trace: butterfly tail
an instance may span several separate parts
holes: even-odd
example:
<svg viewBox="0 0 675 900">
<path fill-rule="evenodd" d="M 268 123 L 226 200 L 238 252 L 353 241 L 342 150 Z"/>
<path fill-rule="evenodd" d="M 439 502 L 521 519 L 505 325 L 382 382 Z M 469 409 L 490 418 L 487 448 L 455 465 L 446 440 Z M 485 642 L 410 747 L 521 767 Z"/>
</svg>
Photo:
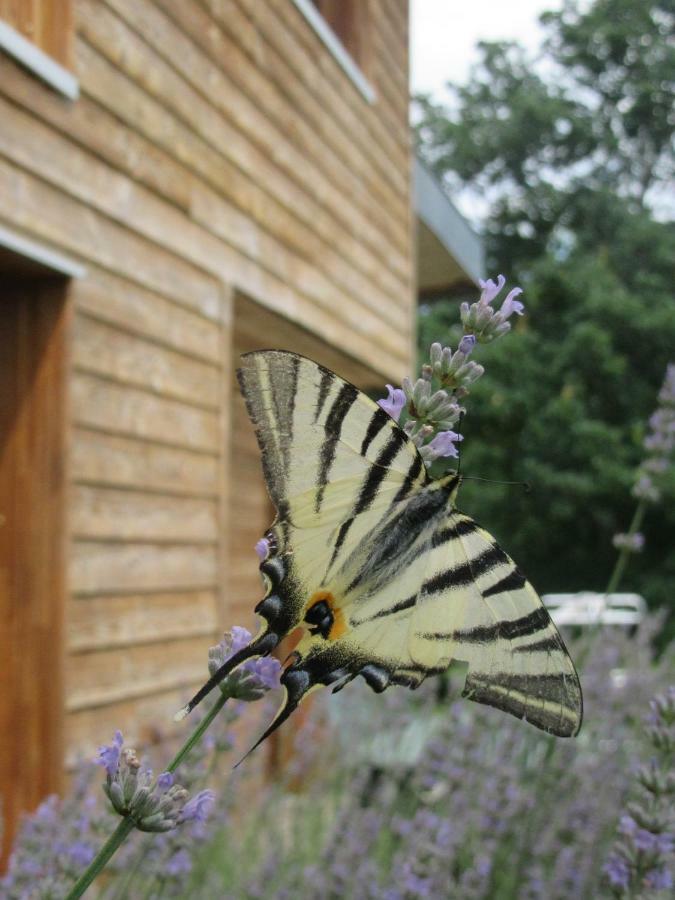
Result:
<svg viewBox="0 0 675 900">
<path fill-rule="evenodd" d="M 313 686 L 310 674 L 302 669 L 297 669 L 292 666 L 285 671 L 280 680 L 282 685 L 285 689 L 286 694 L 285 699 L 272 722 L 257 741 L 234 767 L 238 767 L 254 750 L 284 723 L 297 708 L 303 698 Z"/>
</svg>

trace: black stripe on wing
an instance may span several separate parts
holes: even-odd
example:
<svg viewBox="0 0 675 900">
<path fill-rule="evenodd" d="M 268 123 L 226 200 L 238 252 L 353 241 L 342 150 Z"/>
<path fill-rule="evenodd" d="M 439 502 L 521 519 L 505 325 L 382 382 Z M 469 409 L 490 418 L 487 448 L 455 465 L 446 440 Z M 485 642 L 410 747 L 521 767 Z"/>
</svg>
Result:
<svg viewBox="0 0 675 900">
<path fill-rule="evenodd" d="M 505 620 L 489 626 L 480 626 L 448 632 L 430 632 L 419 635 L 430 640 L 450 640 L 458 642 L 483 644 L 497 640 L 501 638 L 509 640 L 528 636 L 548 628 L 551 624 L 551 619 L 544 607 L 539 607 L 528 615 L 512 620 Z M 533 645 L 527 645 L 520 648 L 524 651 L 530 649 Z"/>
<path fill-rule="evenodd" d="M 420 490 L 396 507 L 392 506 L 378 528 L 368 535 L 369 552 L 366 558 L 360 563 L 358 571 L 347 587 L 346 594 L 363 584 L 367 584 L 370 595 L 382 590 L 389 584 L 396 581 L 403 570 L 429 548 L 429 532 L 439 517 L 446 515 L 448 490 L 429 488 Z"/>
<path fill-rule="evenodd" d="M 320 367 L 321 375 L 314 415 L 314 422 L 316 423 L 323 410 L 324 405 L 329 393 L 331 387 L 336 377 L 334 373 L 327 369 Z"/>
<path fill-rule="evenodd" d="M 481 595 L 485 598 L 505 592 L 519 590 L 526 584 L 526 579 L 523 573 L 514 565 L 513 570 L 493 585 L 483 591 Z"/>
<path fill-rule="evenodd" d="M 468 535 L 478 530 L 480 526 L 471 519 L 468 518 L 464 519 L 460 519 L 448 526 L 435 532 L 432 539 L 432 548 L 435 548 L 464 535 Z"/>
<path fill-rule="evenodd" d="M 379 408 L 374 412 L 367 429 L 360 450 L 361 455 L 365 456 L 370 445 L 380 432 L 392 419 L 384 409 Z"/>
<path fill-rule="evenodd" d="M 391 502 L 395 504 L 400 502 L 406 498 L 417 481 L 424 467 L 423 461 L 421 456 L 417 454 L 412 463 L 401 487 Z"/>
<path fill-rule="evenodd" d="M 392 431 L 389 439 L 368 471 L 352 513 L 341 525 L 335 543 L 327 571 L 331 569 L 344 542 L 356 516 L 366 511 L 372 504 L 375 499 L 380 486 L 387 474 L 388 467 L 406 441 L 406 436 L 399 428 Z"/>
<path fill-rule="evenodd" d="M 468 585 L 475 582 L 479 576 L 488 573 L 501 564 L 509 562 L 509 558 L 497 544 L 493 543 L 485 550 L 471 560 L 452 567 L 435 575 L 423 584 L 422 590 L 425 595 L 441 592 L 449 589 Z"/>
<path fill-rule="evenodd" d="M 326 438 L 320 449 L 320 461 L 318 477 L 318 487 L 315 500 L 315 512 L 319 512 L 322 504 L 325 488 L 329 480 L 330 470 L 334 460 L 337 447 L 340 438 L 342 425 L 348 413 L 358 396 L 358 390 L 352 385 L 344 382 L 330 409 L 326 419 L 324 427 Z"/>
<path fill-rule="evenodd" d="M 371 616 L 361 619 L 351 619 L 350 624 L 355 627 L 374 620 L 387 617 L 409 609 L 415 606 L 418 594 L 416 593 L 388 607 L 383 608 Z"/>
</svg>

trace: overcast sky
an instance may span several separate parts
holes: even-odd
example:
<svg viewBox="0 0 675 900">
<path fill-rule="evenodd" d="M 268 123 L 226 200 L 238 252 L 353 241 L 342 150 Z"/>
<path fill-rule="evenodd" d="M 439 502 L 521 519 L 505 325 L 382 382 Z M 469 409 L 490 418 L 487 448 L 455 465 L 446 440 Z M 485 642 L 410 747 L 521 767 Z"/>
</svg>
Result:
<svg viewBox="0 0 675 900">
<path fill-rule="evenodd" d="M 474 46 L 478 40 L 510 39 L 519 41 L 533 50 L 538 46 L 542 33 L 537 20 L 541 12 L 562 7 L 562 0 L 467 0 L 411 0 L 411 85 L 413 92 L 430 92 L 442 96 L 444 83 L 449 80 L 464 81 L 471 63 L 476 57 Z"/>
</svg>

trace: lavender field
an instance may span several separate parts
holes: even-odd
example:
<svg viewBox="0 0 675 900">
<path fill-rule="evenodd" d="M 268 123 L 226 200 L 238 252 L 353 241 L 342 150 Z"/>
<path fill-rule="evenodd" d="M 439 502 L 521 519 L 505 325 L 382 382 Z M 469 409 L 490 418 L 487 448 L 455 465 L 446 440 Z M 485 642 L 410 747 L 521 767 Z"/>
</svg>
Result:
<svg viewBox="0 0 675 900">
<path fill-rule="evenodd" d="M 675 672 L 668 652 L 655 660 L 649 646 L 660 622 L 652 618 L 635 635 L 609 628 L 584 634 L 570 645 L 579 662 L 585 695 L 585 723 L 577 740 L 555 740 L 500 712 L 456 699 L 462 678 L 429 681 L 415 694 L 399 688 L 377 697 L 360 685 L 315 705 L 306 727 L 298 733 L 292 764 L 275 784 L 250 792 L 242 766 L 232 774 L 231 765 L 247 748 L 232 745 L 232 724 L 247 709 L 243 703 L 229 707 L 181 774 L 181 782 L 204 799 L 179 829 L 162 834 L 133 834 L 91 893 L 102 898 L 367 898 L 393 900 L 426 898 L 573 898 L 667 896 L 672 887 L 675 718 Z M 1 892 L 9 900 L 65 897 L 76 876 L 115 825 L 100 789 L 100 768 L 83 763 L 74 791 L 63 803 L 51 798 L 25 823 Z"/>
</svg>

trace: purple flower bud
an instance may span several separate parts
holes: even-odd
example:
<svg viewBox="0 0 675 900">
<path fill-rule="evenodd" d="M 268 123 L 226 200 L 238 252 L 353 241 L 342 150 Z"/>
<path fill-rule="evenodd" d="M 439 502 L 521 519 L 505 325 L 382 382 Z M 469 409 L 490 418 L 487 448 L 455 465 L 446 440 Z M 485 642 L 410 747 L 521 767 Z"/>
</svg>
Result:
<svg viewBox="0 0 675 900">
<path fill-rule="evenodd" d="M 462 338 L 459 344 L 458 349 L 459 351 L 467 356 L 472 352 L 476 343 L 476 336 L 473 334 L 465 334 Z"/>
<path fill-rule="evenodd" d="M 205 822 L 215 801 L 215 793 L 209 789 L 201 791 L 194 797 L 185 804 L 180 813 L 178 821 L 182 823 L 190 821 Z"/>
<path fill-rule="evenodd" d="M 228 658 L 238 652 L 245 647 L 251 642 L 252 636 L 251 632 L 246 628 L 239 626 L 233 626 L 230 630 L 230 645 L 228 649 Z"/>
<path fill-rule="evenodd" d="M 114 735 L 113 741 L 111 745 L 104 745 L 99 748 L 99 754 L 95 762 L 104 767 L 110 780 L 114 778 L 118 769 L 120 758 L 121 749 L 123 745 L 123 735 L 118 729 Z"/>
<path fill-rule="evenodd" d="M 169 772 L 163 772 L 158 776 L 157 783 L 158 788 L 162 791 L 166 791 L 173 785 L 174 781 L 174 776 Z"/>
<path fill-rule="evenodd" d="M 270 552 L 270 548 L 269 541 L 264 537 L 257 541 L 255 547 L 255 551 L 260 561 L 264 561 L 268 557 Z"/>
<path fill-rule="evenodd" d="M 392 385 L 386 384 L 388 395 L 386 399 L 377 400 L 378 405 L 388 413 L 394 420 L 398 422 L 402 411 L 406 404 L 406 397 L 404 391 L 399 388 L 394 388 Z"/>
</svg>

